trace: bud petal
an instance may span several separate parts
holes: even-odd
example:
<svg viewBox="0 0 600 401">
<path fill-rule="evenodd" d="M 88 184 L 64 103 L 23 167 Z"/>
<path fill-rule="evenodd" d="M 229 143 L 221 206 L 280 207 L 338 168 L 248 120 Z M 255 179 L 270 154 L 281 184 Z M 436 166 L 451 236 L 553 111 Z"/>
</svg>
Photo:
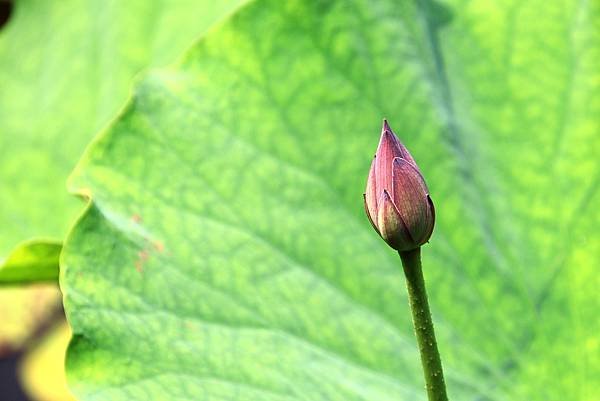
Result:
<svg viewBox="0 0 600 401">
<path fill-rule="evenodd" d="M 393 189 L 392 198 L 412 238 L 417 242 L 416 247 L 421 245 L 426 241 L 422 241 L 426 236 L 431 224 L 430 204 L 425 183 L 420 173 L 416 167 L 407 161 L 401 158 L 396 158 L 393 162 Z"/>
<path fill-rule="evenodd" d="M 432 234 L 435 223 L 435 210 L 433 202 L 430 196 L 428 194 L 427 196 L 427 200 L 429 205 L 428 212 L 428 226 L 424 236 L 421 240 L 422 243 L 428 242 L 428 241 Z"/>
<path fill-rule="evenodd" d="M 373 159 L 369 173 L 366 189 L 364 196 L 365 200 L 365 208 L 368 216 L 375 229 L 377 229 L 375 222 L 377 218 L 377 198 L 375 176 L 375 159 Z"/>
<path fill-rule="evenodd" d="M 414 249 L 414 242 L 409 232 L 406 227 L 398 210 L 394 204 L 390 195 L 387 190 L 384 190 L 379 200 L 379 204 L 377 220 L 377 224 L 378 230 L 382 238 L 393 248 L 400 251 Z"/>
<path fill-rule="evenodd" d="M 383 132 L 380 141 L 376 154 L 374 162 L 375 166 L 375 174 L 376 192 L 380 197 L 384 189 L 391 193 L 392 189 L 392 163 L 394 158 L 399 156 L 398 149 L 394 141 L 392 133 L 387 132 Z"/>
<path fill-rule="evenodd" d="M 382 134 L 387 131 L 393 139 L 395 143 L 397 157 L 400 157 L 406 160 L 415 166 L 416 166 L 416 163 L 406 148 L 397 137 L 393 132 L 385 118 L 383 122 Z"/>
<path fill-rule="evenodd" d="M 371 216 L 370 212 L 368 207 L 366 194 L 363 194 L 364 200 L 365 211 L 369 220 L 369 221 L 374 229 L 379 233 L 379 229 L 377 227 L 375 222 Z M 375 216 L 374 214 L 375 218 L 377 218 L 376 214 Z"/>
</svg>

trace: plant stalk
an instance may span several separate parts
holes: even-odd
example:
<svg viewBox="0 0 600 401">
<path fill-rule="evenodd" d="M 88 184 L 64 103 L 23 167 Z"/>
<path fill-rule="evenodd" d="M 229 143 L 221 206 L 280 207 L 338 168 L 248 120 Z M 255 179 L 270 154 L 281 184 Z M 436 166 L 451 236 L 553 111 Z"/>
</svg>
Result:
<svg viewBox="0 0 600 401">
<path fill-rule="evenodd" d="M 412 314 L 414 327 L 422 364 L 428 397 L 428 401 L 448 401 L 442 366 L 435 336 L 434 329 L 428 302 L 422 269 L 420 253 L 420 247 L 412 251 L 399 252 L 405 274 L 408 292 L 409 301 Z"/>
</svg>

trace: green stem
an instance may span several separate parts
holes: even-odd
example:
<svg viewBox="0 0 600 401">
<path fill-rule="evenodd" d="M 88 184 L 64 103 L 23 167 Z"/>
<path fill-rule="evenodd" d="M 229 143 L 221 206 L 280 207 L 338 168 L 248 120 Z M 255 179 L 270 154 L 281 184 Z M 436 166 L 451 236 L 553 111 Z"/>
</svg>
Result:
<svg viewBox="0 0 600 401">
<path fill-rule="evenodd" d="M 427 392 L 429 401 L 448 401 L 440 356 L 437 347 L 432 319 L 429 307 L 422 270 L 420 252 L 420 248 L 411 251 L 399 252 L 402 262 L 407 284 L 409 300 L 413 318 L 413 322 L 425 378 Z"/>
</svg>

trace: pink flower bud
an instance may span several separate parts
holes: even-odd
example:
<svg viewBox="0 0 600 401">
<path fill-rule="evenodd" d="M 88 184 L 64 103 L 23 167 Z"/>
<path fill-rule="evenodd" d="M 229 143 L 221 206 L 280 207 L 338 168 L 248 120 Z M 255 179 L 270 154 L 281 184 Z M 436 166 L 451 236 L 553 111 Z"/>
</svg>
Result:
<svg viewBox="0 0 600 401">
<path fill-rule="evenodd" d="M 375 229 L 386 242 L 393 248 L 399 251 L 406 251 L 418 248 L 429 240 L 433 230 L 435 219 L 435 210 L 423 177 L 413 158 L 390 128 L 386 120 L 384 120 L 380 141 L 370 169 L 364 196 L 365 208 L 368 218 Z"/>
</svg>

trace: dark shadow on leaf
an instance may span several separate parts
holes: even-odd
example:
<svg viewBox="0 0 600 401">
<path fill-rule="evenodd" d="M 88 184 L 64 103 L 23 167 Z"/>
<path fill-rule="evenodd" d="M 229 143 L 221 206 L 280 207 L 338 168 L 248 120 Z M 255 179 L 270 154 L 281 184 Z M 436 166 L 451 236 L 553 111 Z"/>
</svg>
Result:
<svg viewBox="0 0 600 401">
<path fill-rule="evenodd" d="M 434 30 L 438 30 L 442 28 L 451 23 L 454 16 L 451 8 L 437 1 L 433 0 L 421 0 L 420 2 L 423 11 L 426 17 L 430 22 L 431 26 Z"/>
<path fill-rule="evenodd" d="M 12 1 L 10 1 L 0 0 L 0 30 L 3 29 L 10 19 L 13 9 L 13 5 Z"/>
</svg>

